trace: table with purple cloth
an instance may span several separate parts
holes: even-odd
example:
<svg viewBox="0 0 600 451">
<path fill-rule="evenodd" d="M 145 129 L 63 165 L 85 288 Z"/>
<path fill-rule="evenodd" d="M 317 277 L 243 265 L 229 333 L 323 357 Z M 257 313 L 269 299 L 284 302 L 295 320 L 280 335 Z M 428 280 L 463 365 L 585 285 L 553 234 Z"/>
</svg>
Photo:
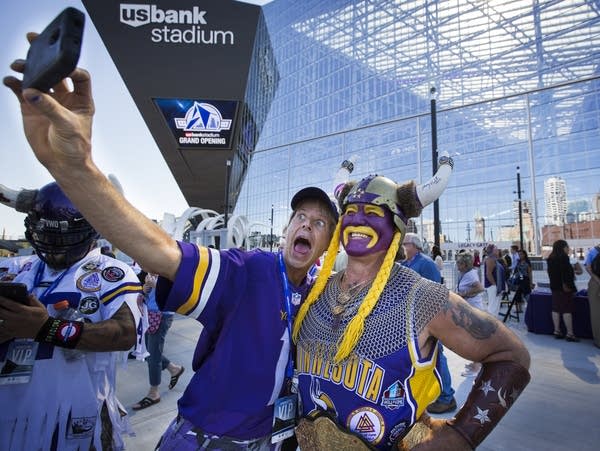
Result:
<svg viewBox="0 0 600 451">
<path fill-rule="evenodd" d="M 552 318 L 552 300 L 550 291 L 533 291 L 530 296 L 525 314 L 525 322 L 529 331 L 534 333 L 543 334 L 553 334 L 554 328 Z M 573 328 L 576 336 L 582 338 L 592 338 L 592 334 L 588 299 L 586 295 L 580 292 L 574 297 L 575 307 L 573 313 Z M 562 331 L 565 332 L 564 325 L 561 324 Z"/>
</svg>

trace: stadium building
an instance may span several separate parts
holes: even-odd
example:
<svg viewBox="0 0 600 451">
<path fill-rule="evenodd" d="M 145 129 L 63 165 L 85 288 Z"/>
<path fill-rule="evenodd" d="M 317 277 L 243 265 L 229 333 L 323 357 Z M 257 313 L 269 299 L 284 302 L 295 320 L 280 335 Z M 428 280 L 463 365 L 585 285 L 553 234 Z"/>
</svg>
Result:
<svg viewBox="0 0 600 451">
<path fill-rule="evenodd" d="M 377 173 L 401 182 L 411 179 L 422 182 L 432 176 L 432 113 L 435 109 L 437 151 L 448 151 L 455 161 L 455 173 L 439 203 L 442 243 L 468 243 L 477 218 L 485 220 L 485 242 L 500 237 L 519 243 L 519 218 L 513 205 L 518 198 L 525 203 L 532 230 L 525 241 L 530 253 L 541 253 L 543 228 L 551 225 L 553 213 L 545 211 L 544 182 L 559 176 L 564 182 L 569 202 L 581 200 L 592 206 L 600 191 L 600 7 L 598 2 L 586 0 L 539 1 L 535 0 L 470 1 L 342 0 L 275 0 L 262 7 L 279 76 L 277 89 L 240 189 L 230 186 L 231 198 L 236 198 L 235 213 L 266 224 L 265 235 L 270 227 L 279 236 L 289 216 L 289 201 L 296 189 L 313 184 L 332 192 L 334 175 L 344 159 L 352 159 L 355 167 L 352 179 Z M 432 240 L 433 209 L 430 205 L 417 222 L 417 229 Z M 593 221 L 589 239 L 600 238 L 600 223 L 592 212 L 586 217 Z M 517 166 L 520 171 L 521 194 L 517 193 Z"/>
</svg>

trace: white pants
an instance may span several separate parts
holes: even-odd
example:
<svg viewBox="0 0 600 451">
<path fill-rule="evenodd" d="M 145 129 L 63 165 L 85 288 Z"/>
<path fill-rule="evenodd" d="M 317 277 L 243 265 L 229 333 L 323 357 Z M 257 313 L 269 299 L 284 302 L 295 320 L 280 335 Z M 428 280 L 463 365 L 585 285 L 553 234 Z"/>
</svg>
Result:
<svg viewBox="0 0 600 451">
<path fill-rule="evenodd" d="M 496 285 L 493 285 L 486 288 L 487 295 L 488 301 L 488 305 L 487 310 L 492 316 L 497 317 L 499 311 L 500 303 L 500 298 L 501 294 L 498 294 Z"/>
</svg>

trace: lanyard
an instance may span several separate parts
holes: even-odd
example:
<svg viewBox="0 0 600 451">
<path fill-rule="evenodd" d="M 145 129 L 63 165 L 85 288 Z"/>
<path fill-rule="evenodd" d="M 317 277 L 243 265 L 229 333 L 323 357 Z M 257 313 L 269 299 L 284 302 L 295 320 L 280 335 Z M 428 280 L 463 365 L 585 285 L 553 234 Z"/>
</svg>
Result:
<svg viewBox="0 0 600 451">
<path fill-rule="evenodd" d="M 42 294 L 38 297 L 39 301 L 45 304 L 44 299 L 57 287 L 60 282 L 66 275 L 69 272 L 70 268 L 67 268 L 51 283 Z M 34 280 L 33 288 L 30 291 L 30 293 L 39 286 L 42 281 L 43 274 L 45 269 L 45 263 L 40 260 L 39 264 Z"/>
<path fill-rule="evenodd" d="M 289 337 L 289 356 L 286 368 L 286 378 L 292 378 L 294 371 L 294 365 L 292 347 L 292 326 L 291 303 L 291 292 L 285 266 L 283 259 L 282 252 L 278 252 L 278 258 L 279 268 L 284 290 L 284 307 L 286 312 L 287 322 L 287 326 Z"/>
</svg>

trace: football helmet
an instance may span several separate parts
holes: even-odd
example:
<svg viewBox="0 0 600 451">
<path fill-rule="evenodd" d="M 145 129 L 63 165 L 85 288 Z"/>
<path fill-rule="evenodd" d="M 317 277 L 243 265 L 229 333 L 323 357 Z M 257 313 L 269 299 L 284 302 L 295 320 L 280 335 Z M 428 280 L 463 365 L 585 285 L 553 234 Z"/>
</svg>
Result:
<svg viewBox="0 0 600 451">
<path fill-rule="evenodd" d="M 45 185 L 39 190 L 25 220 L 25 236 L 35 250 L 40 259 L 54 269 L 66 269 L 81 259 L 90 251 L 99 235 L 66 196 L 56 182 Z"/>
</svg>

